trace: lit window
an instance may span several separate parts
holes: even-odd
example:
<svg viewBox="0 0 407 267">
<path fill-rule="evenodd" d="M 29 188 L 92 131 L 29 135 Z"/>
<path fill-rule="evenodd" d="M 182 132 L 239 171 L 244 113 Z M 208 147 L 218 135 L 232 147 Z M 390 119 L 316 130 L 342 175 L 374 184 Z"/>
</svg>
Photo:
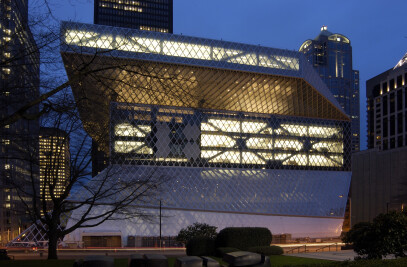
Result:
<svg viewBox="0 0 407 267">
<path fill-rule="evenodd" d="M 10 74 L 11 73 L 11 69 L 9 68 L 2 68 L 3 72 L 7 74 Z"/>
<path fill-rule="evenodd" d="M 5 164 L 4 166 L 5 170 L 9 170 L 10 168 L 10 164 Z"/>
</svg>

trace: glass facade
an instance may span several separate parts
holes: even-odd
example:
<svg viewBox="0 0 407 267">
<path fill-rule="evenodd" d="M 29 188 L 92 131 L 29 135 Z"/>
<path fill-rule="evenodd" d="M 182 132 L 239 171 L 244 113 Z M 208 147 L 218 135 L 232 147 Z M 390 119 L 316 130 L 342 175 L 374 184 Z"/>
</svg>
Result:
<svg viewBox="0 0 407 267">
<path fill-rule="evenodd" d="M 0 111 L 0 118 L 4 119 L 15 112 L 25 104 L 39 96 L 39 53 L 28 23 L 28 0 L 13 0 L 11 1 L 0 1 Z M 32 160 L 38 152 L 38 141 L 39 122 L 35 119 L 20 119 L 19 121 L 0 128 L 0 245 L 4 245 L 18 235 L 31 223 L 29 218 L 25 214 L 26 207 L 21 201 L 21 197 L 30 202 L 28 197 L 19 195 L 13 187 L 16 184 L 23 183 L 22 191 L 32 192 L 32 187 L 28 185 L 24 186 L 23 181 L 33 178 L 38 179 L 38 167 L 32 165 Z M 27 111 L 28 117 L 38 113 L 40 107 L 36 106 Z"/>
<path fill-rule="evenodd" d="M 405 146 L 407 138 L 406 131 L 407 124 L 406 99 L 407 101 L 406 85 L 407 73 L 405 69 L 405 55 L 394 68 L 386 71 L 368 80 L 366 84 L 368 108 L 368 148 L 377 148 L 380 150 L 387 150 Z"/>
<path fill-rule="evenodd" d="M 40 127 L 39 144 L 39 154 L 40 176 L 40 196 L 44 195 L 44 200 L 51 201 L 51 196 L 57 198 L 64 193 L 67 182 L 68 183 L 70 175 L 70 164 L 69 141 L 68 134 L 57 128 Z"/>
<path fill-rule="evenodd" d="M 143 30 L 167 33 L 173 33 L 173 0 L 140 0 L 136 1 L 130 0 L 94 0 L 94 23 L 104 25 L 119 27 L 133 28 Z"/>
<path fill-rule="evenodd" d="M 112 103 L 110 114 L 110 137 L 111 164 L 128 164 L 206 167 L 282 169 L 311 169 L 350 170 L 349 158 L 345 156 L 345 146 L 348 142 L 344 139 L 349 131 L 350 123 L 342 122 L 251 113 L 221 111 L 217 110 L 202 110 L 163 106 L 140 105 L 121 103 Z"/>
<path fill-rule="evenodd" d="M 206 39 L 84 24 L 64 22 L 62 26 L 62 41 L 61 52 L 69 77 L 83 62 L 90 62 L 93 70 L 102 70 L 71 86 L 76 99 L 89 99 L 78 106 L 85 129 L 99 145 L 99 152 L 104 153 L 106 163 L 94 179 L 113 173 L 112 179 L 137 181 L 146 177 L 159 177 L 163 182 L 159 194 L 166 217 L 162 235 L 174 235 L 182 228 L 197 221 L 210 223 L 221 228 L 228 226 L 268 226 L 273 232 L 281 230 L 276 222 L 280 220 L 289 225 L 285 231 L 303 236 L 318 235 L 340 235 L 350 181 L 351 121 L 302 53 L 285 50 Z M 139 220 L 118 223 L 108 222 L 97 228 L 101 231 L 123 231 L 122 237 L 157 235 L 158 225 Z M 153 214 L 157 212 L 160 202 L 151 200 L 140 207 Z M 64 238 L 70 242 L 81 242 L 81 229 Z M 323 229 L 311 229 L 318 221 Z M 73 197 L 83 197 L 84 191 Z M 78 210 L 72 217 L 81 215 Z"/>
<path fill-rule="evenodd" d="M 323 26 L 319 35 L 313 40 L 307 40 L 300 47 L 299 51 L 305 54 L 308 60 L 313 66 L 347 114 L 352 118 L 352 151 L 360 151 L 360 118 L 359 95 L 359 71 L 353 70 L 352 61 L 352 48 L 348 38 L 340 34 L 334 34 L 328 31 L 326 26 Z"/>
</svg>

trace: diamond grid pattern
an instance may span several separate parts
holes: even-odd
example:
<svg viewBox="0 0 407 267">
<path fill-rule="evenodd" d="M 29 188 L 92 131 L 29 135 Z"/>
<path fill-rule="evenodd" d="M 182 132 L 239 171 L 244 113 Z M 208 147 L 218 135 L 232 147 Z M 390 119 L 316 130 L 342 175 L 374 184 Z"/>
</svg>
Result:
<svg viewBox="0 0 407 267">
<path fill-rule="evenodd" d="M 37 224 L 33 224 L 25 230 L 13 240 L 9 242 L 6 246 L 9 247 L 32 247 L 45 246 L 48 242 L 47 234 L 45 232 L 44 228 L 45 226 L 39 221 L 37 221 Z"/>
<path fill-rule="evenodd" d="M 261 227 L 268 226 L 273 234 L 291 233 L 293 238 L 302 237 L 320 238 L 325 237 L 339 236 L 341 232 L 342 224 L 343 219 L 326 218 L 304 217 L 271 216 L 256 214 L 241 214 L 221 212 L 210 212 L 179 210 L 169 210 L 164 208 L 162 211 L 162 236 L 176 236 L 181 229 L 196 222 L 207 223 L 216 227 L 220 230 L 226 227 L 239 227 L 244 226 Z M 136 218 L 128 221 L 109 221 L 91 229 L 80 229 L 66 236 L 65 235 L 64 243 L 76 243 L 80 245 L 82 240 L 82 233 L 99 232 L 121 232 L 122 236 L 122 245 L 126 247 L 126 242 L 127 236 L 159 236 L 160 230 L 157 209 L 146 209 L 146 212 L 155 215 L 157 219 L 150 221 L 144 221 L 140 218 Z"/>
<path fill-rule="evenodd" d="M 298 118 L 251 113 L 240 113 L 199 109 L 191 109 L 172 107 L 153 106 L 122 103 L 111 103 L 111 135 L 110 139 L 111 149 L 111 161 L 115 164 L 122 164 L 131 161 L 146 165 L 161 165 L 207 167 L 241 168 L 292 169 L 349 170 L 350 166 L 349 147 L 349 122 L 332 121 L 317 119 Z"/>
<path fill-rule="evenodd" d="M 115 57 L 146 60 L 174 64 L 191 65 L 235 70 L 303 78 L 316 89 L 326 98 L 335 105 L 338 110 L 343 110 L 318 75 L 309 64 L 302 53 L 293 51 L 236 43 L 171 34 L 171 35 L 148 31 L 140 31 L 132 29 L 118 28 L 100 25 L 96 25 L 68 22 L 63 22 L 61 26 L 62 38 L 61 51 L 72 53 L 94 55 L 97 51 L 108 50 L 103 52 L 104 56 L 108 55 Z"/>
<path fill-rule="evenodd" d="M 214 40 L 205 40 L 185 36 L 169 35 L 144 34 L 139 31 L 130 32 L 123 29 L 119 32 L 112 31 L 106 32 L 99 31 L 104 27 L 85 25 L 87 26 L 76 24 L 77 28 L 71 23 L 64 23 L 64 27 L 74 26 L 65 30 L 64 37 L 64 41 L 67 45 L 85 47 L 97 49 L 108 49 L 127 52 L 163 55 L 169 57 L 181 57 L 192 63 L 191 59 L 217 61 L 227 63 L 232 63 L 242 65 L 289 70 L 299 71 L 299 62 L 298 58 L 283 53 L 270 55 L 270 51 L 265 50 L 262 54 L 257 47 L 234 43 L 221 42 Z M 248 53 L 247 48 L 251 48 Z"/>
<path fill-rule="evenodd" d="M 162 194 L 164 208 L 169 216 L 163 230 L 166 235 L 174 235 L 183 227 L 197 221 L 207 222 L 220 227 L 251 225 L 258 219 L 261 227 L 288 216 L 312 216 L 329 218 L 337 221 L 325 225 L 325 230 L 303 230 L 310 232 L 338 232 L 341 224 L 339 217 L 343 217 L 350 180 L 350 121 L 332 95 L 301 53 L 264 47 L 182 36 L 65 22 L 62 26 L 62 54 L 69 76 L 80 66 L 92 61 L 91 68 L 108 67 L 96 75 L 72 86 L 76 98 L 90 101 L 78 107 L 85 121 L 85 128 L 95 140 L 98 133 L 109 129 L 109 137 L 102 148 L 109 156 L 113 167 L 121 169 L 126 179 L 140 179 L 144 176 L 163 175 L 168 179 Z M 130 235 L 157 235 L 157 225 L 135 220 L 130 223 L 108 222 L 102 227 L 121 230 Z M 293 233 L 299 229 L 298 225 L 290 225 L 285 232 Z M 66 239 L 79 240 L 76 232 Z M 103 52 L 101 56 L 94 57 L 95 52 Z M 309 222 L 318 219 L 306 218 Z"/>
<path fill-rule="evenodd" d="M 131 166 L 113 165 L 109 171 L 116 174 L 122 178 L 135 180 L 153 176 L 166 177 L 166 182 L 162 185 L 160 197 L 150 202 L 145 210 L 148 214 L 157 215 L 159 206 L 159 201 L 162 200 L 163 213 L 162 235 L 176 235 L 180 229 L 195 222 L 204 222 L 217 226 L 221 229 L 228 226 L 269 226 L 273 233 L 291 233 L 301 236 L 334 236 L 339 234 L 351 177 L 351 172 L 331 171 L 244 169 L 234 169 L 199 167 Z M 157 217 L 151 221 L 144 221 L 140 218 L 117 220 L 121 215 L 117 215 L 116 220 L 106 222 L 99 226 L 84 231 L 94 232 L 121 232 L 123 237 L 130 235 L 149 236 L 157 236 L 159 226 Z M 65 237 L 64 242 L 81 241 L 80 229 Z M 67 226 L 75 222 L 75 218 L 83 212 L 79 209 L 72 214 Z M 92 214 L 102 213 L 104 209 L 101 205 Z M 307 225 L 312 221 L 315 225 Z M 84 196 L 74 196 L 75 199 Z M 84 194 L 80 190 L 77 194 Z"/>
</svg>

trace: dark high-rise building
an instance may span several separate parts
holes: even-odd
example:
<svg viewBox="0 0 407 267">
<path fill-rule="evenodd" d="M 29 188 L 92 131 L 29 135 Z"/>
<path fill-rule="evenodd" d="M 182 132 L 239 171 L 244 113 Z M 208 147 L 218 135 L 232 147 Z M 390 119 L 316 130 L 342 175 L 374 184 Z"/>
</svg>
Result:
<svg viewBox="0 0 407 267">
<path fill-rule="evenodd" d="M 352 225 L 365 221 L 371 221 L 379 214 L 394 210 L 404 210 L 407 205 L 407 175 L 405 162 L 407 161 L 407 66 L 407 53 L 395 67 L 387 70 L 380 74 L 366 81 L 368 132 L 368 150 L 353 154 L 352 160 L 353 171 L 352 176 Z"/>
<path fill-rule="evenodd" d="M 94 23 L 103 25 L 119 27 L 132 28 L 142 30 L 153 31 L 165 33 L 173 33 L 173 0 L 140 0 L 136 1 L 130 0 L 94 0 Z M 94 139 L 92 142 L 92 176 L 95 176 L 107 166 L 109 160 L 107 156 L 103 151 L 104 149 L 97 145 Z"/>
<path fill-rule="evenodd" d="M 319 35 L 314 39 L 306 40 L 301 46 L 299 51 L 304 53 L 308 60 L 319 74 L 347 114 L 352 118 L 352 151 L 360 151 L 360 122 L 359 99 L 359 71 L 353 69 L 352 62 L 352 47 L 349 39 L 342 34 L 332 33 L 328 31 L 326 26 L 323 26 Z"/>
<path fill-rule="evenodd" d="M 0 1 L 0 66 L 0 120 L 15 112 L 23 105 L 39 95 L 39 54 L 32 34 L 28 26 L 28 0 L 23 0 Z M 26 207 L 21 200 L 21 196 L 28 204 L 30 198 L 16 194 L 15 185 L 21 186 L 29 192 L 32 188 L 24 183 L 27 179 L 38 179 L 38 165 L 32 163 L 38 156 L 38 138 L 39 124 L 38 120 L 22 119 L 12 124 L 6 125 L 0 129 L 0 244 L 4 244 L 18 235 L 24 229 L 32 223 L 23 215 Z M 28 111 L 28 115 L 38 113 L 38 107 L 33 107 Z"/>
<path fill-rule="evenodd" d="M 395 67 L 384 72 L 370 79 L 366 83 L 366 93 L 368 105 L 368 148 L 377 148 L 380 150 L 384 150 L 407 146 L 407 134 L 407 94 L 406 90 L 407 78 L 407 53 L 398 63 Z"/>
<path fill-rule="evenodd" d="M 111 26 L 133 28 L 143 30 L 154 31 L 168 33 L 173 33 L 173 0 L 140 0 L 136 1 L 130 0 L 94 0 L 94 23 Z"/>
</svg>

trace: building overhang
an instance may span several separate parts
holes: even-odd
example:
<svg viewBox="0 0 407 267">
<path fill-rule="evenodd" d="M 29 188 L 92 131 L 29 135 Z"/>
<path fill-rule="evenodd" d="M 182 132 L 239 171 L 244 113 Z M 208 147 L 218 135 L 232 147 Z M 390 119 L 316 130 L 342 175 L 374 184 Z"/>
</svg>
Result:
<svg viewBox="0 0 407 267">
<path fill-rule="evenodd" d="M 97 25 L 63 22 L 61 28 L 61 52 L 67 73 L 72 83 L 72 87 L 85 128 L 89 133 L 101 131 L 109 126 L 109 105 L 110 101 L 145 104 L 237 111 L 349 121 L 348 117 L 318 75 L 300 52 L 207 39 Z"/>
</svg>

